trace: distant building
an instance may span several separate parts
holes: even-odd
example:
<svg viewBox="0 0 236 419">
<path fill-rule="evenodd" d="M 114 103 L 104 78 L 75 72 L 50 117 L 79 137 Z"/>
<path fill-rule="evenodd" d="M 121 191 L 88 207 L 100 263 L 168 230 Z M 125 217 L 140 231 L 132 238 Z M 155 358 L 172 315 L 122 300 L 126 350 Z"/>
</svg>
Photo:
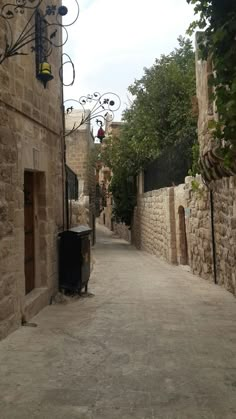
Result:
<svg viewBox="0 0 236 419">
<path fill-rule="evenodd" d="M 99 222 L 104 225 L 113 231 L 115 223 L 113 222 L 112 211 L 113 201 L 112 194 L 109 190 L 109 187 L 112 176 L 112 172 L 110 168 L 101 163 L 98 167 L 97 181 L 100 187 L 100 193 L 101 197 L 100 204 L 100 211 Z M 123 122 L 109 121 L 108 120 L 106 128 L 106 135 L 119 138 L 120 132 Z M 104 147 L 106 146 L 104 142 Z"/>
<path fill-rule="evenodd" d="M 95 148 L 93 135 L 91 131 L 90 122 L 88 122 L 82 125 L 78 129 L 73 132 L 73 128 L 78 127 L 83 116 L 88 116 L 88 111 L 84 114 L 82 111 L 74 109 L 70 114 L 66 115 L 66 134 L 70 134 L 66 136 L 66 161 L 69 166 L 74 172 L 78 178 L 79 199 L 78 202 L 70 202 L 70 224 L 75 225 L 87 223 L 93 230 L 93 243 L 95 240 L 95 166 L 93 163 L 93 152 Z"/>
</svg>

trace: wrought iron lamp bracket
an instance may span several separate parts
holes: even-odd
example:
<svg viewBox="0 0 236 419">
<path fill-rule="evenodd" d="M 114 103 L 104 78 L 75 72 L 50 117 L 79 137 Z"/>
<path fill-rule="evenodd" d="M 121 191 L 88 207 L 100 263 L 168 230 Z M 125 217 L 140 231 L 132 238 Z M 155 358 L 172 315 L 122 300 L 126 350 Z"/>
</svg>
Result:
<svg viewBox="0 0 236 419">
<path fill-rule="evenodd" d="M 110 92 L 102 94 L 95 92 L 95 93 L 80 97 L 79 100 L 73 99 L 67 99 L 64 103 L 65 115 L 69 115 L 75 110 L 81 110 L 81 117 L 79 121 L 75 122 L 71 130 L 65 132 L 65 137 L 73 133 L 78 130 L 81 126 L 94 120 L 95 120 L 97 125 L 101 128 L 105 125 L 106 121 L 112 121 L 114 118 L 115 112 L 119 110 L 121 103 L 120 97 L 117 94 Z M 72 105 L 75 104 L 76 108 Z"/>
<path fill-rule="evenodd" d="M 43 9 L 43 0 L 16 0 L 11 3 L 5 3 L 0 9 L 0 24 L 5 23 L 5 35 L 4 39 L 1 39 L 0 52 L 0 64 L 4 62 L 5 59 L 18 55 L 28 55 L 28 52 L 25 52 L 24 47 L 29 44 L 31 44 L 31 51 L 35 51 L 37 48 L 41 48 L 45 58 L 50 55 L 54 47 L 61 47 L 67 42 L 68 36 L 67 26 L 68 27 L 75 23 L 79 16 L 79 7 L 78 0 L 74 0 L 77 9 L 74 20 L 67 24 L 62 23 L 62 17 L 66 15 L 69 10 L 64 6 L 59 6 L 51 4 L 46 6 L 44 12 L 40 11 Z M 16 25 L 16 19 L 22 19 L 22 29 L 20 34 L 13 29 Z M 43 23 L 44 29 L 43 34 L 39 29 L 37 23 L 37 19 Z M 60 35 L 61 31 L 64 31 L 64 40 L 61 41 L 62 37 Z"/>
</svg>

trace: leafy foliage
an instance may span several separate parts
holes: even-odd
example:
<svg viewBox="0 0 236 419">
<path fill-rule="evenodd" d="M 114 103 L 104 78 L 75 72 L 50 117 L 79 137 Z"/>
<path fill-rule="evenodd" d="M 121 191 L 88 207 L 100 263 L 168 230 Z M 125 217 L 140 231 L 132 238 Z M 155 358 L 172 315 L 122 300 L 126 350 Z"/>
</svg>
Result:
<svg viewBox="0 0 236 419">
<path fill-rule="evenodd" d="M 211 82 L 215 88 L 214 98 L 219 116 L 219 121 L 215 121 L 214 130 L 215 137 L 221 146 L 223 139 L 226 146 L 224 150 L 225 157 L 229 164 L 230 159 L 234 158 L 236 150 L 236 56 L 235 52 L 236 48 L 236 38 L 235 34 L 236 22 L 236 5 L 234 0 L 187 0 L 188 3 L 194 4 L 195 13 L 198 14 L 198 19 L 191 24 L 188 32 L 191 33 L 197 28 L 204 29 L 204 35 L 200 44 L 200 48 L 203 58 L 212 57 L 214 68 L 214 73 Z"/>
<path fill-rule="evenodd" d="M 178 41 L 180 46 L 168 55 L 162 55 L 160 59 L 157 59 L 151 68 L 145 68 L 143 77 L 132 84 L 128 89 L 134 98 L 130 108 L 125 111 L 123 115 L 124 123 L 118 138 L 111 138 L 106 141 L 102 153 L 102 160 L 113 170 L 113 175 L 111 187 L 115 204 L 115 218 L 130 223 L 130 215 L 135 204 L 134 189 L 129 180 L 136 175 L 152 161 L 172 146 L 181 144 L 192 160 L 192 146 L 197 140 L 196 130 L 197 126 L 197 119 L 192 110 L 192 98 L 195 94 L 195 58 L 191 41 L 180 37 Z M 181 159 L 181 155 L 176 155 L 176 159 Z"/>
<path fill-rule="evenodd" d="M 126 122 L 126 136 L 128 140 L 132 139 L 132 143 L 142 165 L 156 157 L 166 148 L 172 145 L 180 142 L 185 144 L 189 149 L 191 155 L 191 145 L 196 137 L 196 117 L 193 116 L 192 111 L 191 99 L 195 94 L 195 59 L 191 41 L 180 37 L 178 40 L 180 46 L 168 55 L 162 55 L 160 59 L 156 59 L 155 63 L 150 69 L 144 68 L 144 75 L 140 80 L 136 80 L 129 88 L 130 93 L 135 97 L 133 104 L 124 114 L 124 118 Z"/>
<path fill-rule="evenodd" d="M 135 178 L 131 177 L 125 178 L 121 172 L 119 178 L 119 174 L 115 173 L 112 178 L 110 186 L 110 190 L 112 193 L 114 202 L 113 209 L 113 216 L 116 221 L 125 223 L 127 225 L 131 225 L 133 210 L 136 203 L 136 197 Z"/>
</svg>

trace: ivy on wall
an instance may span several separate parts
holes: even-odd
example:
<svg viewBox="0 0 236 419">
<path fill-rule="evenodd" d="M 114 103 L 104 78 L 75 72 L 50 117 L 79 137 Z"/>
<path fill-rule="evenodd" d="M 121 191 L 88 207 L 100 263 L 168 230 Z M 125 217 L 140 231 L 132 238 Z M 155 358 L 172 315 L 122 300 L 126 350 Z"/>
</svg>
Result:
<svg viewBox="0 0 236 419">
<path fill-rule="evenodd" d="M 214 132 L 215 139 L 221 147 L 221 152 L 225 160 L 225 165 L 229 167 L 232 165 L 236 155 L 236 52 L 236 2 L 232 0 L 187 0 L 187 2 L 193 4 L 195 12 L 199 17 L 189 26 L 189 34 L 193 33 L 198 28 L 204 31 L 201 38 L 199 47 L 203 58 L 212 57 L 214 71 L 212 76 L 209 81 L 214 87 L 213 99 L 215 100 L 217 112 L 219 117 L 218 121 L 211 123 L 211 128 Z"/>
</svg>

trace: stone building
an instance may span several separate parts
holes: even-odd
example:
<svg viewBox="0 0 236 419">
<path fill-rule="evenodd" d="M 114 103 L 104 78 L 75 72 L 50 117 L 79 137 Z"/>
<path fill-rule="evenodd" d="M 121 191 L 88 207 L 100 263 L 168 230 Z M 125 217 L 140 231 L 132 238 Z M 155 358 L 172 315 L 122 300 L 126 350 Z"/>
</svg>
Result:
<svg viewBox="0 0 236 419">
<path fill-rule="evenodd" d="M 95 242 L 95 220 L 96 216 L 95 211 L 95 188 L 96 184 L 95 177 L 95 164 L 93 161 L 93 152 L 95 151 L 94 138 L 91 130 L 90 121 L 84 124 L 74 131 L 73 128 L 78 127 L 83 116 L 87 118 L 89 111 L 85 111 L 85 116 L 82 111 L 74 109 L 73 112 L 66 115 L 66 162 L 78 177 L 79 200 L 70 202 L 70 225 L 87 224 L 93 229 L 93 236 L 92 241 Z"/>
<path fill-rule="evenodd" d="M 118 224 L 113 221 L 112 212 L 113 200 L 112 195 L 109 190 L 109 187 L 112 175 L 112 172 L 110 168 L 103 164 L 100 164 L 97 179 L 98 177 L 98 183 L 100 187 L 102 197 L 101 206 L 101 210 L 99 218 L 99 223 L 104 225 L 115 232 L 118 228 L 119 234 L 121 234 L 122 225 Z M 119 138 L 121 128 L 123 123 L 115 121 L 108 120 L 106 126 L 106 136 L 109 136 Z M 125 236 L 126 240 L 129 236 L 129 234 Z M 104 144 L 103 147 L 107 146 Z"/>
<path fill-rule="evenodd" d="M 31 45 L 25 45 L 24 50 L 29 55 L 16 55 L 5 60 L 0 66 L 0 338 L 4 337 L 35 314 L 50 301 L 50 297 L 57 291 L 57 234 L 64 229 L 64 159 L 62 101 L 62 84 L 58 74 L 61 63 L 61 48 L 53 48 L 52 52 L 48 59 L 52 67 L 53 80 L 48 83 L 46 87 L 36 78 L 37 64 L 36 54 L 31 51 Z M 24 15 L 20 15 L 14 19 L 13 35 L 20 32 L 28 17 L 28 10 Z M 1 18 L 0 39 L 0 49 L 4 41 L 6 27 Z"/>
</svg>

